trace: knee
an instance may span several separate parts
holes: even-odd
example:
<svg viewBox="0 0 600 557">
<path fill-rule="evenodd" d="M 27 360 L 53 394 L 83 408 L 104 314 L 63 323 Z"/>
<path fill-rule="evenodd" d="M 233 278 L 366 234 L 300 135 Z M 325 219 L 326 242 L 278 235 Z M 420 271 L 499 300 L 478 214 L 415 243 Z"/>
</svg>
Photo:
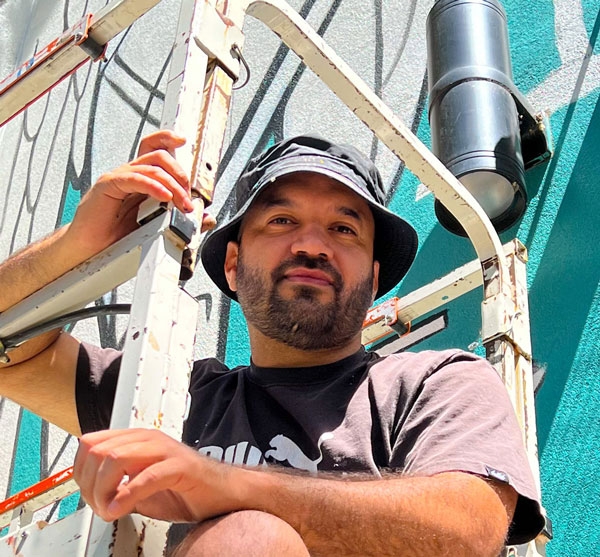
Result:
<svg viewBox="0 0 600 557">
<path fill-rule="evenodd" d="M 175 552 L 173 557 L 198 557 L 212 555 L 244 557 L 277 557 L 284 555 L 291 557 L 308 557 L 309 553 L 300 535 L 286 522 L 273 515 L 259 511 L 240 511 L 204 522 L 189 533 Z"/>
</svg>

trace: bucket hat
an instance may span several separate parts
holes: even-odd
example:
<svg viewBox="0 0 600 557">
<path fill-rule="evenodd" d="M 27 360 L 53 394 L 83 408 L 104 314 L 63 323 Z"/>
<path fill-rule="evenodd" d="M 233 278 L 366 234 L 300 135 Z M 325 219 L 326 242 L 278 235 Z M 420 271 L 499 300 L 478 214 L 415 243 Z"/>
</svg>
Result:
<svg viewBox="0 0 600 557">
<path fill-rule="evenodd" d="M 237 240 L 240 225 L 244 216 L 259 194 L 281 177 L 298 172 L 312 172 L 327 176 L 344 185 L 365 200 L 373 213 L 375 224 L 374 259 L 380 262 L 379 285 L 376 297 L 380 297 L 390 291 L 405 275 L 415 258 L 418 242 L 416 233 L 412 226 L 384 206 L 385 193 L 381 177 L 373 162 L 352 146 L 334 143 L 314 135 L 303 135 L 284 140 L 274 145 L 257 157 L 250 160 L 236 184 L 236 212 L 230 219 L 210 233 L 202 244 L 200 253 L 203 266 L 216 285 L 230 298 L 237 300 L 236 293 L 229 288 L 224 271 L 227 242 Z"/>
</svg>

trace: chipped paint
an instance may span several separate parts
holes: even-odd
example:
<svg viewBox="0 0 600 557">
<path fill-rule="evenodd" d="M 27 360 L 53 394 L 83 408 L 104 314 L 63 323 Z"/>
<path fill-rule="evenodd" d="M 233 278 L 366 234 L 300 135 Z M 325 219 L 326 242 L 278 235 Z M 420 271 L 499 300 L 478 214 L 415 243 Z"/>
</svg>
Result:
<svg viewBox="0 0 600 557">
<path fill-rule="evenodd" d="M 160 345 L 157 338 L 156 337 L 153 333 L 152 331 L 151 331 L 148 336 L 148 341 L 153 350 L 160 352 Z"/>
</svg>

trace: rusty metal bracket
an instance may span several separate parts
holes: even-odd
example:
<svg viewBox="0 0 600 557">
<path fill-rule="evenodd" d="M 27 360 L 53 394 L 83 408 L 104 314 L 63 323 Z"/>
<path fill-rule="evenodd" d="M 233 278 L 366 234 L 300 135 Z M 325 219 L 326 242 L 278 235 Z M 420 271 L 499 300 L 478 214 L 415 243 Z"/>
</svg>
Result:
<svg viewBox="0 0 600 557">
<path fill-rule="evenodd" d="M 93 14 L 87 14 L 82 20 L 75 30 L 73 36 L 76 45 L 80 47 L 88 56 L 91 60 L 95 62 L 103 58 L 107 47 L 107 43 L 101 44 L 92 38 L 89 34 L 91 23 L 93 18 Z"/>
<path fill-rule="evenodd" d="M 87 14 L 73 26 L 35 53 L 14 72 L 0 82 L 0 127 L 8 122 L 91 59 L 97 60 L 102 58 L 106 44 L 119 33 L 161 0 L 112 0 L 95 14 Z"/>
<path fill-rule="evenodd" d="M 386 337 L 390 337 L 390 333 L 395 332 L 399 337 L 410 331 L 410 322 L 406 323 L 400 318 L 399 308 L 400 298 L 394 297 L 379 305 L 374 307 L 369 310 L 363 323 L 362 336 L 362 343 L 366 345 L 374 343 Z"/>
</svg>

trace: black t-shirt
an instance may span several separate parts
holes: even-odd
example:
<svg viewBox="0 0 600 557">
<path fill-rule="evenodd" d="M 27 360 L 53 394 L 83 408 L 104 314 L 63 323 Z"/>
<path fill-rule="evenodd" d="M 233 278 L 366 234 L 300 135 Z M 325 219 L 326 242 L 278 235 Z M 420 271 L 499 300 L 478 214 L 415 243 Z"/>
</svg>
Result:
<svg viewBox="0 0 600 557">
<path fill-rule="evenodd" d="M 368 473 L 378 477 L 387 471 L 420 476 L 452 471 L 464 471 L 508 483 L 520 494 L 509 538 L 510 543 L 522 543 L 534 537 L 543 525 L 536 487 L 529 467 L 520 429 L 504 386 L 492 367 L 484 360 L 458 350 L 395 354 L 382 358 L 362 350 L 334 364 L 304 368 L 260 368 L 254 365 L 230 369 L 214 358 L 194 363 L 190 385 L 190 411 L 184 427 L 183 441 L 205 455 L 234 464 L 261 465 L 278 464 L 311 472 Z M 79 419 L 83 433 L 108 427 L 121 355 L 114 350 L 97 348 L 84 343 L 80 350 L 76 390 Z"/>
</svg>

